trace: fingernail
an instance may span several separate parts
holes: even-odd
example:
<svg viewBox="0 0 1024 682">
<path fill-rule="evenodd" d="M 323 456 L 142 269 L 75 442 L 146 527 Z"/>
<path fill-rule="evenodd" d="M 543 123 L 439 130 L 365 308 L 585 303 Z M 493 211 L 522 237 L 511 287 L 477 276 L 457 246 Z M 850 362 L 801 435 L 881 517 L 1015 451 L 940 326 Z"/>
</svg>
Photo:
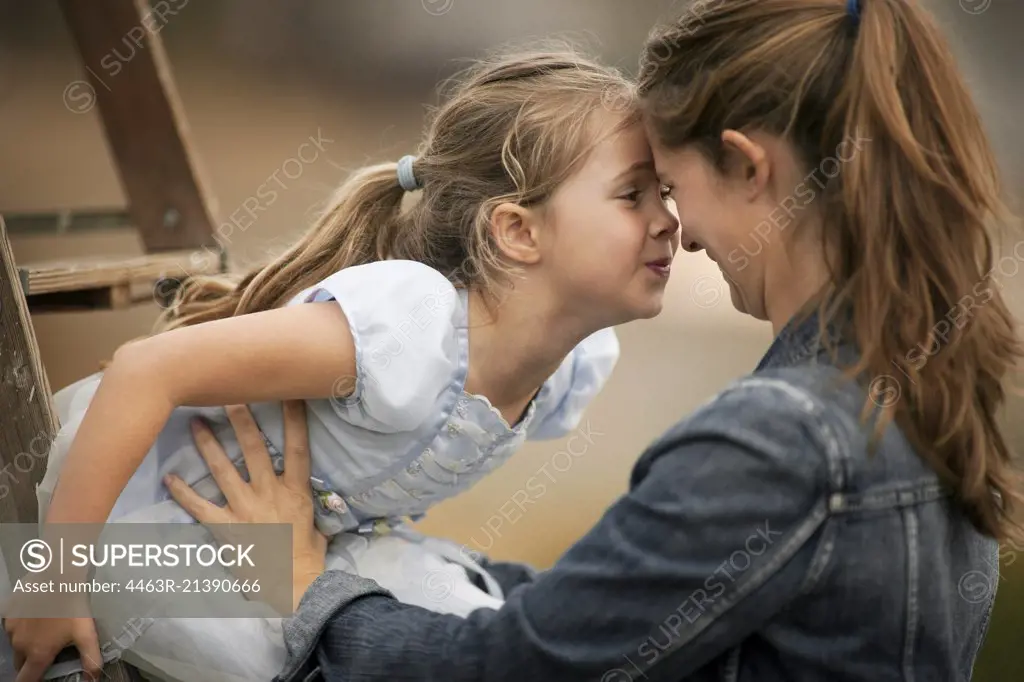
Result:
<svg viewBox="0 0 1024 682">
<path fill-rule="evenodd" d="M 192 417 L 190 420 L 190 425 L 193 432 L 199 431 L 204 425 L 202 419 L 199 417 Z"/>
<path fill-rule="evenodd" d="M 169 487 L 179 479 L 173 474 L 168 474 L 163 477 L 163 481 L 164 485 Z"/>
</svg>

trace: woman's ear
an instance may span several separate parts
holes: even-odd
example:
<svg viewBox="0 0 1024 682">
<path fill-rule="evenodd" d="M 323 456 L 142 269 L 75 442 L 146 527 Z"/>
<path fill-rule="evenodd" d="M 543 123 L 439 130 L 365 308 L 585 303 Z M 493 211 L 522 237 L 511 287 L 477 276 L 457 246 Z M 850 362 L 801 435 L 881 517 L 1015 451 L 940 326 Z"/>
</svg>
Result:
<svg viewBox="0 0 1024 682">
<path fill-rule="evenodd" d="M 491 214 L 491 229 L 497 245 L 503 255 L 517 263 L 524 264 L 534 264 L 540 260 L 539 226 L 534 212 L 515 203 L 505 202 L 495 207 Z"/>
<path fill-rule="evenodd" d="M 722 140 L 726 153 L 726 165 L 734 179 L 744 184 L 748 191 L 748 198 L 753 199 L 769 189 L 770 174 L 770 164 L 767 151 L 764 146 L 745 134 L 735 130 L 729 129 L 722 132 Z"/>
</svg>

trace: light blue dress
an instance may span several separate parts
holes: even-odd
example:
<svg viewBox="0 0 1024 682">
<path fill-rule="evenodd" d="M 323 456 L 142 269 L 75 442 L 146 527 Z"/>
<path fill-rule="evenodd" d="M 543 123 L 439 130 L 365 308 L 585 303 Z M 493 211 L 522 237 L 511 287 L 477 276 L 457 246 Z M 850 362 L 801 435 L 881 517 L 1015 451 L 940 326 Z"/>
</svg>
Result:
<svg viewBox="0 0 1024 682">
<path fill-rule="evenodd" d="M 356 353 L 356 377 L 337 377 L 338 394 L 354 389 L 347 397 L 306 401 L 311 459 L 311 492 L 315 495 L 316 522 L 321 531 L 338 539 L 330 548 L 351 557 L 344 547 L 357 534 L 374 535 L 382 523 L 393 527 L 466 489 L 505 463 L 527 439 L 549 439 L 563 436 L 578 428 L 585 408 L 603 386 L 617 361 L 620 347 L 613 329 L 604 329 L 583 340 L 545 382 L 517 424 L 509 425 L 485 397 L 464 391 L 469 362 L 467 291 L 455 288 L 440 272 L 414 261 L 388 260 L 344 269 L 295 296 L 287 305 L 333 300 L 342 307 L 351 329 Z M 156 442 L 119 497 L 108 521 L 115 522 L 195 522 L 171 499 L 161 480 L 166 473 L 175 473 L 206 498 L 221 505 L 224 500 L 192 442 L 188 421 L 198 414 L 206 419 L 231 460 L 245 473 L 241 452 L 223 408 L 181 408 L 176 408 Z M 46 475 L 37 489 L 43 519 L 67 449 L 101 378 L 96 374 L 57 394 L 63 425 L 50 454 Z M 250 404 L 278 471 L 283 470 L 283 422 L 280 402 Z M 110 645 L 110 652 L 122 652 L 136 637 Z M 373 568 L 353 567 L 373 579 Z M 259 643 L 238 643 L 244 653 Z M 202 619 L 202 628 L 213 627 L 212 619 Z"/>
</svg>

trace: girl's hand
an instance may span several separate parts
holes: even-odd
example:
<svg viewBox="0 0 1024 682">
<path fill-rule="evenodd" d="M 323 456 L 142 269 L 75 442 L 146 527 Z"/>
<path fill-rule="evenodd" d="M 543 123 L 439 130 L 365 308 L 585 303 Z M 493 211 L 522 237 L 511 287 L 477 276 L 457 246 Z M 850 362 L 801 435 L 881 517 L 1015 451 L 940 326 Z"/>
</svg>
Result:
<svg viewBox="0 0 1024 682">
<path fill-rule="evenodd" d="M 57 655 L 67 644 L 74 643 L 78 650 L 84 671 L 89 679 L 98 680 L 101 673 L 102 667 L 100 648 L 93 618 L 6 618 L 3 624 L 14 652 L 14 666 L 18 673 L 15 682 L 39 682 Z"/>
<path fill-rule="evenodd" d="M 314 526 L 313 501 L 309 483 L 310 469 L 307 428 L 303 401 L 284 402 L 284 473 L 279 476 L 275 473 L 261 434 L 246 405 L 230 406 L 226 409 L 237 436 L 250 477 L 251 484 L 244 481 L 208 427 L 198 422 L 192 424 L 195 443 L 227 501 L 227 506 L 220 508 L 201 497 L 178 477 L 168 476 L 165 482 L 172 497 L 197 520 L 205 525 L 239 523 L 287 523 L 293 526 L 293 595 L 295 608 L 306 589 L 324 570 L 327 540 Z"/>
</svg>

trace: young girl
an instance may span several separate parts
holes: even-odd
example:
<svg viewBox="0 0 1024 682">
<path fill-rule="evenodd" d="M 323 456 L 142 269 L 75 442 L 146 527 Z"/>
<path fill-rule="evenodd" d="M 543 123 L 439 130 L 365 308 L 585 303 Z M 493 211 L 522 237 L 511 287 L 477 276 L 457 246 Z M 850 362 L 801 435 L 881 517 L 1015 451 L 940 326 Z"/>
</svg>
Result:
<svg viewBox="0 0 1024 682">
<path fill-rule="evenodd" d="M 56 448 L 38 496 L 47 524 L 116 521 L 189 523 L 192 518 L 169 497 L 162 479 L 173 473 L 214 501 L 219 493 L 191 440 L 190 419 L 205 418 L 238 466 L 242 458 L 222 405 L 248 403 L 279 467 L 283 432 L 280 399 L 306 398 L 312 463 L 311 494 L 317 495 L 318 527 L 324 534 L 361 533 L 392 525 L 466 489 L 506 461 L 526 439 L 558 438 L 576 428 L 582 412 L 607 379 L 619 352 L 612 326 L 658 314 L 678 239 L 677 222 L 667 209 L 644 133 L 631 99 L 631 85 L 616 73 L 571 52 L 504 57 L 473 67 L 436 114 L 417 157 L 361 169 L 338 190 L 321 220 L 280 259 L 232 284 L 197 277 L 179 295 L 165 332 L 120 348 L 101 378 L 80 390 L 62 434 L 74 435 L 69 448 Z M 239 621 L 182 620 L 190 647 L 177 653 L 199 666 L 205 641 L 219 643 L 210 666 L 234 656 L 239 679 L 270 678 L 283 662 L 283 645 Z M 80 637 L 81 620 L 9 620 L 16 648 L 45 650 Z M 119 654 L 153 623 L 147 622 L 119 632 L 108 622 L 104 658 Z M 465 605 L 448 608 L 424 594 L 421 605 L 443 611 L 467 612 Z M 403 212 L 403 198 L 416 190 L 418 200 Z"/>
</svg>

